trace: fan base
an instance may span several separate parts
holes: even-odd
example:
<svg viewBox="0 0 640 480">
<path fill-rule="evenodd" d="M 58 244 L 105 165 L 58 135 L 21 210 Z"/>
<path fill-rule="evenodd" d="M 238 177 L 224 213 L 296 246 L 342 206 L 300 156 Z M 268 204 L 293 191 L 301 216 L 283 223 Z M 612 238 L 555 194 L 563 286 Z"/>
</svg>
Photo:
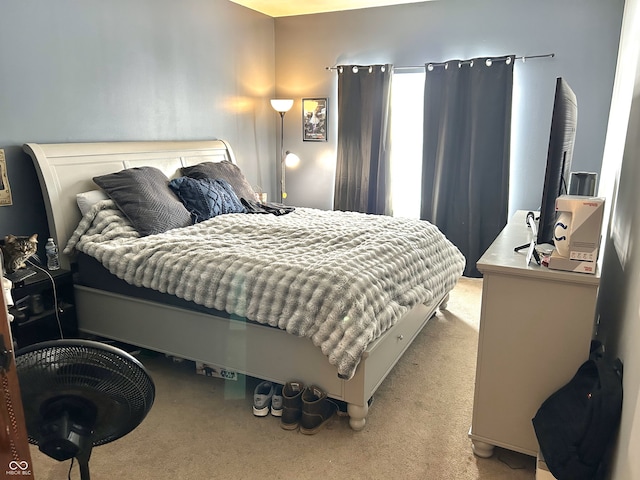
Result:
<svg viewBox="0 0 640 480">
<path fill-rule="evenodd" d="M 81 398 L 73 396 L 60 396 L 52 399 L 43 405 L 41 409 L 42 422 L 41 431 L 42 436 L 39 442 L 39 450 L 58 461 L 63 461 L 78 456 L 83 452 L 90 451 L 93 445 L 91 436 L 95 422 L 97 410 L 93 403 Z"/>
</svg>

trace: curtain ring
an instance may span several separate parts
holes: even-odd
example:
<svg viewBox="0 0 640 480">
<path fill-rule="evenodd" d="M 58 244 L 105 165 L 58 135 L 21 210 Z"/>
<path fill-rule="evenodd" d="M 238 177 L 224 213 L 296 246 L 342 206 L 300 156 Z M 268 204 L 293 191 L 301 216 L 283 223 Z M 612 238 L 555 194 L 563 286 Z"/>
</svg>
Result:
<svg viewBox="0 0 640 480">
<path fill-rule="evenodd" d="M 383 65 L 381 67 L 381 72 L 385 73 L 384 72 L 386 71 L 386 67 L 387 66 Z"/>
<path fill-rule="evenodd" d="M 492 60 L 491 58 L 487 58 L 485 62 L 488 67 L 489 65 L 489 68 L 492 64 Z"/>
<path fill-rule="evenodd" d="M 352 72 L 354 73 L 358 73 L 359 70 L 358 66 L 353 66 L 352 68 Z"/>
<path fill-rule="evenodd" d="M 474 60 L 471 60 L 469 64 L 471 68 L 472 67 L 473 67 L 474 64 Z"/>
<path fill-rule="evenodd" d="M 429 71 L 433 71 L 434 69 L 434 68 L 433 64 L 429 63 L 427 66 L 427 70 Z"/>
<path fill-rule="evenodd" d="M 449 65 L 448 61 L 444 66 L 445 70 L 448 70 Z"/>
<path fill-rule="evenodd" d="M 343 73 L 343 68 L 344 67 L 340 66 L 338 67 L 338 71 L 340 74 Z"/>
<path fill-rule="evenodd" d="M 460 69 L 462 65 L 462 62 L 460 61 L 458 61 L 458 68 Z"/>
<path fill-rule="evenodd" d="M 368 68 L 369 73 L 373 73 L 373 66 L 369 66 L 369 70 Z"/>
<path fill-rule="evenodd" d="M 510 65 L 512 60 L 511 57 L 507 57 L 506 62 L 507 65 Z"/>
</svg>

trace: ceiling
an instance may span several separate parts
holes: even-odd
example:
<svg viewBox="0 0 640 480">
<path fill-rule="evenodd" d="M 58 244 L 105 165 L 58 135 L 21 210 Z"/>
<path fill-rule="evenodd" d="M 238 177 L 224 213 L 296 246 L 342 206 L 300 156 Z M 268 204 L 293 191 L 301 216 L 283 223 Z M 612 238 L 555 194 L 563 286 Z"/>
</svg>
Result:
<svg viewBox="0 0 640 480">
<path fill-rule="evenodd" d="M 302 0 L 230 0 L 235 3 L 239 4 L 272 17 L 278 17 L 326 12 L 346 10 L 402 4 L 413 3 L 417 3 L 425 0 L 315 0 L 310 2 Z"/>
</svg>

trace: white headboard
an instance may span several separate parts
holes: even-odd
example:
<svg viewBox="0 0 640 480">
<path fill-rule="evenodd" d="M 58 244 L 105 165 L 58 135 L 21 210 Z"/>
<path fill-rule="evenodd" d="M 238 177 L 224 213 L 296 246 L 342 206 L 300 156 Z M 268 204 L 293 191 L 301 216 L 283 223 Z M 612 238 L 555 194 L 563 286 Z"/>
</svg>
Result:
<svg viewBox="0 0 640 480">
<path fill-rule="evenodd" d="M 210 141 L 147 142 L 72 143 L 62 144 L 48 144 L 26 143 L 22 148 L 33 159 L 43 195 L 47 215 L 50 234 L 55 240 L 61 252 L 61 262 L 64 268 L 70 268 L 70 259 L 62 251 L 81 218 L 76 199 L 78 193 L 99 189 L 92 179 L 96 176 L 111 173 L 132 167 L 153 166 L 160 169 L 169 177 L 175 177 L 179 168 L 207 161 L 216 162 L 226 160 L 236 163 L 231 147 L 223 140 L 208 140 Z"/>
</svg>

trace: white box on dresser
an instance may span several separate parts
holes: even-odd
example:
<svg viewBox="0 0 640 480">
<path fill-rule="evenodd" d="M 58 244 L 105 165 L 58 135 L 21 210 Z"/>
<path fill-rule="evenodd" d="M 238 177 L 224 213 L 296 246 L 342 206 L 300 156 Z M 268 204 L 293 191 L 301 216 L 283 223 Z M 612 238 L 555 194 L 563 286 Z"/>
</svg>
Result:
<svg viewBox="0 0 640 480">
<path fill-rule="evenodd" d="M 515 253 L 514 248 L 530 241 L 531 232 L 526 223 L 526 211 L 518 211 L 476 264 L 484 276 L 472 423 L 469 433 L 475 455 L 483 457 L 491 456 L 495 445 L 532 456 L 538 454 L 538 446 L 531 420 L 544 400 L 571 379 L 579 367 L 588 357 L 594 326 L 596 303 L 600 274 L 598 270 L 594 275 L 553 270 L 535 264 L 525 265 L 526 251 Z"/>
</svg>

